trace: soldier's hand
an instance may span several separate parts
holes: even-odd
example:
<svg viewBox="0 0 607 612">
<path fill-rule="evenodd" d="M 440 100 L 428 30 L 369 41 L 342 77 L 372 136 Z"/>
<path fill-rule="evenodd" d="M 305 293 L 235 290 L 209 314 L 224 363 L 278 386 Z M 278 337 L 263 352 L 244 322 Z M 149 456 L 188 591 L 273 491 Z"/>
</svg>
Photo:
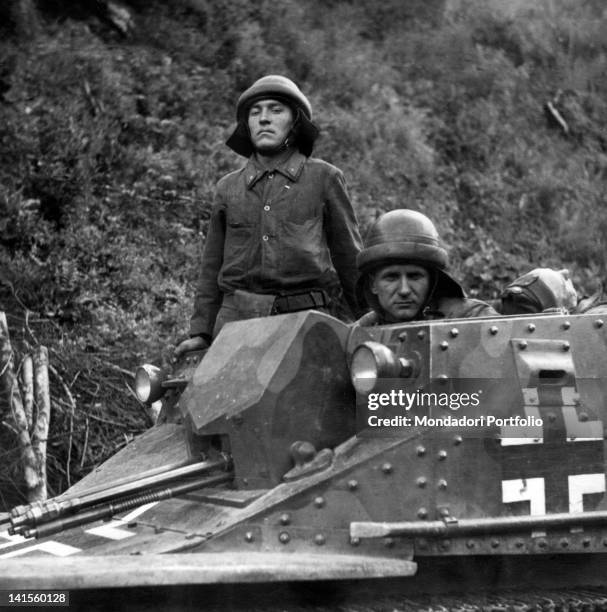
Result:
<svg viewBox="0 0 607 612">
<path fill-rule="evenodd" d="M 180 357 L 183 354 L 187 352 L 205 349 L 209 347 L 209 342 L 200 336 L 194 336 L 196 337 L 189 338 L 183 341 L 175 348 L 174 355 L 176 359 Z"/>
</svg>

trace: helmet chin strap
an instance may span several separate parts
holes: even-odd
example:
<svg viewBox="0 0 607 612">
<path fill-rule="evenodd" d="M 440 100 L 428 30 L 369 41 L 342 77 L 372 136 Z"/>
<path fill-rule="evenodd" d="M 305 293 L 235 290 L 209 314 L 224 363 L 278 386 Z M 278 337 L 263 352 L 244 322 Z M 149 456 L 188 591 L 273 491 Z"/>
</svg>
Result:
<svg viewBox="0 0 607 612">
<path fill-rule="evenodd" d="M 419 312 L 419 314 L 424 314 L 429 308 L 435 293 L 437 287 L 438 281 L 438 275 L 435 269 L 427 267 L 427 270 L 431 276 L 432 281 L 432 285 L 429 291 L 426 299 Z"/>
</svg>

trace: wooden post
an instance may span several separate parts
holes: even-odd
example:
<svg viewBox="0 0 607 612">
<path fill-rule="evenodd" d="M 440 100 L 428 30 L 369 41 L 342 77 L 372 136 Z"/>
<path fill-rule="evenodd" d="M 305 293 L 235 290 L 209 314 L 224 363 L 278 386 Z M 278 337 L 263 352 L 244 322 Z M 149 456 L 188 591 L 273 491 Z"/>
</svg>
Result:
<svg viewBox="0 0 607 612">
<path fill-rule="evenodd" d="M 28 501 L 36 501 L 35 495 L 40 484 L 39 472 L 37 464 L 37 459 L 32 446 L 27 419 L 13 364 L 13 354 L 5 313 L 0 311 L 0 389 L 6 399 L 9 410 L 13 417 L 21 450 L 24 478 L 28 494 Z"/>
<path fill-rule="evenodd" d="M 48 351 L 46 347 L 40 345 L 34 354 L 33 360 L 34 364 L 34 384 L 36 403 L 38 409 L 32 435 L 32 443 L 37 460 L 39 480 L 39 484 L 34 494 L 36 500 L 43 500 L 47 499 L 46 458 L 47 441 L 50 418 L 50 400 L 48 360 Z"/>
<path fill-rule="evenodd" d="M 28 354 L 23 359 L 21 369 L 21 380 L 23 393 L 24 407 L 26 417 L 28 425 L 28 430 L 31 435 L 34 418 L 34 393 L 33 370 L 33 363 L 32 356 Z"/>
</svg>

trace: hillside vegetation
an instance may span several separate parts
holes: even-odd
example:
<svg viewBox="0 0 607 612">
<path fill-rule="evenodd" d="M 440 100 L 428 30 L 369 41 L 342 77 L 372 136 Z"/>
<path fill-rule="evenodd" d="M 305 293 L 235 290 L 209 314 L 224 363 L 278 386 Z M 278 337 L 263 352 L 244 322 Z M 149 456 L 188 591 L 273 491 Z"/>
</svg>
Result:
<svg viewBox="0 0 607 612">
<path fill-rule="evenodd" d="M 176 342 L 186 334 L 197 268 L 217 179 L 244 162 L 223 145 L 233 123 L 235 99 L 250 82 L 268 72 L 291 76 L 309 96 L 323 134 L 315 153 L 344 170 L 363 231 L 380 212 L 400 207 L 416 208 L 434 219 L 451 250 L 452 268 L 471 294 L 491 299 L 508 280 L 537 265 L 569 268 L 580 293 L 594 292 L 606 276 L 607 94 L 607 18 L 602 0 L 450 0 L 446 2 L 345 0 L 183 0 L 168 2 L 129 2 L 134 27 L 126 37 L 74 3 L 38 2 L 39 24 L 34 36 L 25 36 L 7 20 L 0 35 L 0 305 L 7 313 L 16 351 L 41 343 L 48 345 L 57 374 L 51 377 L 54 398 L 49 461 L 49 493 L 58 493 L 150 424 L 141 407 L 129 393 L 127 371 L 143 360 L 166 363 Z M 1 427 L 0 505 L 18 494 L 18 453 L 7 413 Z M 77 405 L 73 412 L 63 393 L 67 385 Z"/>
</svg>

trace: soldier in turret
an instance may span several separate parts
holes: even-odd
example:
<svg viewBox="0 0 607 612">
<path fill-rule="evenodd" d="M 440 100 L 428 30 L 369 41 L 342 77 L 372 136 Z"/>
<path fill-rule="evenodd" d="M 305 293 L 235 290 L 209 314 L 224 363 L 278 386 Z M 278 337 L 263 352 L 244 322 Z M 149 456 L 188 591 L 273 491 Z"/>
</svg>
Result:
<svg viewBox="0 0 607 612">
<path fill-rule="evenodd" d="M 578 294 L 571 280 L 568 269 L 535 268 L 519 277 L 505 287 L 500 296 L 492 305 L 503 315 L 542 313 L 581 314 L 607 314 L 607 297 L 602 286 L 594 295 L 578 298 Z"/>
<path fill-rule="evenodd" d="M 175 352 L 177 356 L 186 351 L 206 348 L 224 324 L 236 320 L 308 309 L 324 310 L 333 314 L 358 313 L 355 294 L 356 260 L 361 244 L 357 220 L 347 192 L 342 171 L 326 162 L 310 157 L 319 130 L 312 121 L 312 108 L 307 98 L 290 79 L 270 74 L 258 80 L 241 95 L 237 104 L 237 127 L 226 143 L 235 152 L 248 158 L 247 165 L 219 180 L 205 245 L 190 330 L 190 338 L 180 343 Z"/>
<path fill-rule="evenodd" d="M 549 268 L 536 268 L 521 276 L 505 287 L 500 296 L 493 306 L 503 315 L 549 312 L 568 314 L 576 311 L 578 300 L 577 293 L 566 269 L 556 270 Z"/>
<path fill-rule="evenodd" d="M 448 261 L 447 251 L 442 245 L 437 231 L 431 220 L 420 212 L 406 209 L 398 209 L 386 213 L 379 217 L 369 231 L 365 246 L 356 259 L 360 275 L 357 288 L 360 297 L 373 309 L 357 322 L 363 326 L 432 319 L 494 316 L 498 314 L 491 306 L 479 300 L 467 298 L 461 285 L 446 272 Z"/>
</svg>

